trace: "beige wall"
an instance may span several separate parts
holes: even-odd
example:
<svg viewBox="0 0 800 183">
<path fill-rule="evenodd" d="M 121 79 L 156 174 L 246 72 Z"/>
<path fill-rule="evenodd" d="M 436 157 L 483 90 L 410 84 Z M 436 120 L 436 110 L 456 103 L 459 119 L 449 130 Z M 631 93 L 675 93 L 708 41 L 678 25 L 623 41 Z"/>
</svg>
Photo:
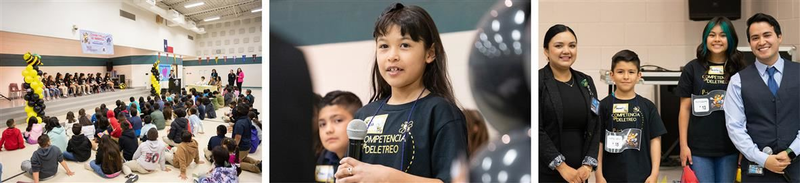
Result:
<svg viewBox="0 0 800 183">
<path fill-rule="evenodd" d="M 548 63 L 543 54 L 542 41 L 544 34 L 550 26 L 559 23 L 568 25 L 576 32 L 579 44 L 577 61 L 572 68 L 591 75 L 598 87 L 598 95 L 602 98 L 607 96 L 608 87 L 600 78 L 599 69 L 610 70 L 610 59 L 613 54 L 622 49 L 630 49 L 639 54 L 643 65 L 648 64 L 657 65 L 670 69 L 677 70 L 695 57 L 695 50 L 701 39 L 701 33 L 707 21 L 691 21 L 688 17 L 688 0 L 539 0 L 539 35 L 535 45 L 538 49 L 539 61 L 539 69 Z M 745 37 L 746 19 L 758 12 L 769 14 L 775 17 L 780 23 L 784 37 L 782 46 L 800 46 L 800 0 L 742 0 L 742 18 L 733 22 L 739 36 L 740 42 L 738 46 L 744 46 L 749 47 Z M 637 93 L 652 100 L 653 96 L 653 87 L 648 85 L 640 85 L 636 87 Z"/>
</svg>

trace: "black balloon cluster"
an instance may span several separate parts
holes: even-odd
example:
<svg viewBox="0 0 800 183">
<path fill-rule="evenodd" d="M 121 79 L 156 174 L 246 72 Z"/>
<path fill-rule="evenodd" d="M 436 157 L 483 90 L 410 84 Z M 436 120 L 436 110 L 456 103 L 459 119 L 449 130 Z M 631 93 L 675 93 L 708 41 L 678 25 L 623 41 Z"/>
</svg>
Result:
<svg viewBox="0 0 800 183">
<path fill-rule="evenodd" d="M 25 111 L 28 118 L 27 122 L 31 118 L 37 118 L 40 123 L 41 121 L 41 117 L 45 116 L 45 112 L 46 106 L 44 103 L 44 97 L 43 93 L 44 89 L 44 85 L 41 80 L 43 73 L 39 68 L 39 65 L 42 65 L 41 56 L 33 54 L 29 53 L 24 54 L 23 57 L 27 64 L 26 68 L 22 72 L 23 77 L 25 82 L 22 86 L 25 92 L 24 99 L 26 101 L 25 105 Z"/>
<path fill-rule="evenodd" d="M 153 65 L 151 68 L 151 91 L 150 91 L 152 96 L 156 96 L 160 95 L 160 83 L 159 85 L 160 77 L 160 73 L 157 68 L 157 67 L 160 62 L 160 60 L 157 60 Z"/>
</svg>

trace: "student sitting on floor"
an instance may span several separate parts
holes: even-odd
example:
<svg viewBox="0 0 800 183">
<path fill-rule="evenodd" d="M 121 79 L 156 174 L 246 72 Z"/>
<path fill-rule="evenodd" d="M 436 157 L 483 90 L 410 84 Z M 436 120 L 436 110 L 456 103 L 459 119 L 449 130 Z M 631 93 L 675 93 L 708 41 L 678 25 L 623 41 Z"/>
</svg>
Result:
<svg viewBox="0 0 800 183">
<path fill-rule="evenodd" d="M 210 170 L 207 174 L 198 176 L 200 177 L 194 181 L 200 183 L 238 183 L 238 178 L 237 169 L 235 165 L 233 165 L 226 161 L 228 158 L 228 154 L 226 149 L 220 146 L 218 146 L 213 149 L 214 168 Z"/>
<path fill-rule="evenodd" d="M 171 153 L 166 153 L 166 161 L 175 167 L 180 169 L 180 176 L 182 180 L 187 180 L 187 174 L 186 176 L 187 169 L 192 162 L 193 161 L 199 165 L 205 163 L 200 160 L 198 150 L 198 143 L 192 137 L 191 133 L 187 131 L 181 131 L 182 134 L 180 136 L 182 141 L 178 147 Z"/>
<path fill-rule="evenodd" d="M 28 121 L 28 125 L 26 129 L 26 132 L 23 134 L 29 144 L 38 144 L 37 140 L 43 133 L 44 128 L 44 124 L 39 122 L 37 118 L 31 117 Z"/>
<path fill-rule="evenodd" d="M 152 120 L 149 115 L 145 115 L 144 118 L 144 124 L 142 128 L 142 131 L 145 132 L 149 131 L 152 128 L 157 130 L 156 126 L 153 123 L 152 125 Z M 139 137 L 141 141 L 146 141 L 148 138 L 149 140 L 148 134 L 149 133 L 143 133 L 139 135 Z"/>
<path fill-rule="evenodd" d="M 64 128 L 67 133 L 66 132 L 66 136 L 70 136 L 74 134 L 71 134 L 71 130 L 67 130 L 70 129 L 71 129 L 72 125 L 78 121 L 76 118 L 75 114 L 71 111 L 70 111 L 67 113 L 66 120 L 68 122 L 64 123 L 60 123 L 60 126 Z"/>
<path fill-rule="evenodd" d="M 158 132 L 156 128 L 151 128 L 145 133 L 148 140 L 140 144 L 136 151 L 133 155 L 133 160 L 128 162 L 124 163 L 123 171 L 127 174 L 131 174 L 131 171 L 135 171 L 141 173 L 150 173 L 155 171 L 159 169 L 168 172 L 171 170 L 165 166 L 166 159 L 165 155 L 167 152 L 166 146 L 163 144 L 157 141 L 158 137 Z"/>
<path fill-rule="evenodd" d="M 132 110 L 131 112 L 131 116 L 133 116 L 128 120 L 131 124 L 134 131 L 134 135 L 137 136 L 141 135 L 142 121 L 141 117 L 138 116 L 138 112 L 136 110 Z"/>
<path fill-rule="evenodd" d="M 182 142 L 181 134 L 185 131 L 191 133 L 191 127 L 188 120 L 185 118 L 186 114 L 183 110 L 177 110 L 176 113 L 178 117 L 172 123 L 169 130 L 168 134 L 162 138 L 165 143 L 170 146 L 175 146 L 180 143 Z"/>
<path fill-rule="evenodd" d="M 213 104 L 211 103 L 211 99 L 207 98 L 209 97 L 204 97 L 203 100 L 202 105 L 206 106 L 205 107 L 206 113 L 205 111 L 206 117 L 206 118 L 211 119 L 216 119 L 217 117 Z"/>
<path fill-rule="evenodd" d="M 130 161 L 132 159 L 133 155 L 138 148 L 139 144 L 138 145 L 138 140 L 135 135 L 130 123 L 128 122 L 122 122 L 121 127 L 123 131 L 121 136 L 119 140 L 119 146 L 123 153 L 123 156 L 126 161 Z"/>
<path fill-rule="evenodd" d="M 25 148 L 23 137 L 19 129 L 15 128 L 15 120 L 13 119 L 8 119 L 6 123 L 8 128 L 7 129 L 3 131 L 2 136 L 0 139 L 0 152 L 4 146 L 7 150 L 12 150 L 21 149 Z"/>
<path fill-rule="evenodd" d="M 69 168 L 63 158 L 61 150 L 56 147 L 50 145 L 50 139 L 46 134 L 38 137 L 37 141 L 40 147 L 32 155 L 30 160 L 22 161 L 21 168 L 25 173 L 33 178 L 34 183 L 38 183 L 40 180 L 44 180 L 53 177 L 57 172 L 59 163 L 65 169 L 68 176 L 75 175 Z"/>
<path fill-rule="evenodd" d="M 204 134 L 203 125 L 203 123 L 201 119 L 197 117 L 198 109 L 194 108 L 190 108 L 192 109 L 189 109 L 190 114 L 189 121 L 191 126 L 191 130 L 192 134 L 197 135 L 199 131 L 199 134 Z"/>
<path fill-rule="evenodd" d="M 71 139 L 70 139 L 65 152 L 63 152 L 64 159 L 71 161 L 83 162 L 89 159 L 90 155 L 91 157 L 92 144 L 86 136 L 81 133 L 82 125 L 80 123 L 73 125 L 72 130 L 74 134 Z"/>
<path fill-rule="evenodd" d="M 94 139 L 95 129 L 93 122 L 88 119 L 90 118 L 87 117 L 84 109 L 80 109 L 79 112 L 79 116 L 78 121 L 81 126 L 82 126 L 81 133 L 86 136 L 89 140 L 93 140 Z"/>
<path fill-rule="evenodd" d="M 110 135 L 104 135 L 99 138 L 100 142 L 96 153 L 96 158 L 86 163 L 84 167 L 88 170 L 93 171 L 101 177 L 104 178 L 114 178 L 118 176 L 122 173 L 123 161 L 119 148 L 116 142 L 113 141 Z"/>
<path fill-rule="evenodd" d="M 211 162 L 213 162 L 212 155 L 211 157 L 212 152 L 211 150 L 216 147 L 222 145 L 222 140 L 226 138 L 225 134 L 226 134 L 228 130 L 227 129 L 224 125 L 218 125 L 216 131 L 218 136 L 214 136 L 210 138 L 208 143 L 207 148 L 204 149 L 204 154 L 205 158 Z"/>
<path fill-rule="evenodd" d="M 52 118 L 47 118 L 47 120 L 42 119 L 47 122 L 45 128 L 45 133 L 49 136 L 51 144 L 52 145 L 57 147 L 61 150 L 66 150 L 68 138 L 65 131 L 66 131 L 60 124 L 58 118 L 54 117 L 50 117 Z"/>
</svg>

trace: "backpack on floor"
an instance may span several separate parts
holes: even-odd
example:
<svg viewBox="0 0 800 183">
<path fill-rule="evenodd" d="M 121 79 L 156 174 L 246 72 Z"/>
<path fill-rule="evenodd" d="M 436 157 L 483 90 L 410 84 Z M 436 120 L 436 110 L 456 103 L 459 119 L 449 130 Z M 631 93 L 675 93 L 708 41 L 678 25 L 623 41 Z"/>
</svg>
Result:
<svg viewBox="0 0 800 183">
<path fill-rule="evenodd" d="M 258 136 L 258 132 L 255 126 L 251 126 L 251 147 L 249 153 L 255 153 L 261 141 L 259 137 Z"/>
</svg>

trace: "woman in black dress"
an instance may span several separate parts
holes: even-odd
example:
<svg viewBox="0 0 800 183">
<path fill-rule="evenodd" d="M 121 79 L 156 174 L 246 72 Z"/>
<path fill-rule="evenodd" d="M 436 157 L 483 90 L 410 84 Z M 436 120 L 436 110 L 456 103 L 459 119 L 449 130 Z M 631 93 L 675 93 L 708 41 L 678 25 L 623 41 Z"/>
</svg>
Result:
<svg viewBox="0 0 800 183">
<path fill-rule="evenodd" d="M 577 58 L 577 38 L 573 30 L 565 25 L 558 24 L 549 28 L 545 35 L 543 45 L 548 64 L 539 71 L 539 151 L 539 177 L 541 182 L 586 182 L 597 164 L 601 124 L 600 126 L 597 113 L 599 103 L 597 99 L 595 86 L 591 77 L 571 68 Z"/>
</svg>

